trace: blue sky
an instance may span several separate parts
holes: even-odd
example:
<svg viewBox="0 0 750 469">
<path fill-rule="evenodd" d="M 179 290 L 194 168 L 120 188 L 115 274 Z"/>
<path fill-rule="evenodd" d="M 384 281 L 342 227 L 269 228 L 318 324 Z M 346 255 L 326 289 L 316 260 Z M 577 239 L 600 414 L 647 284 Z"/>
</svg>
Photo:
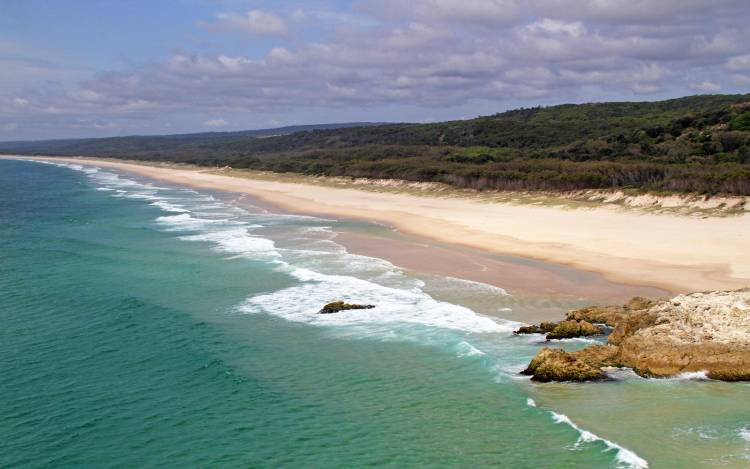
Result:
<svg viewBox="0 0 750 469">
<path fill-rule="evenodd" d="M 0 140 L 167 133 L 273 127 L 282 125 L 353 121 L 429 121 L 475 117 L 516 107 L 573 102 L 617 100 L 652 100 L 698 93 L 746 93 L 750 91 L 750 3 L 745 0 L 364 0 L 264 1 L 242 0 L 65 0 L 0 0 Z"/>
</svg>

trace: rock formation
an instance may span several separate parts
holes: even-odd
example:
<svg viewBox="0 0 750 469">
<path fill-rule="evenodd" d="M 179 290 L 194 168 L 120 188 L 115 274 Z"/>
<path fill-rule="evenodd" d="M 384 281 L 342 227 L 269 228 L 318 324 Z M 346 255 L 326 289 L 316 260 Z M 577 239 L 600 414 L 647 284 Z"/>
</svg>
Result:
<svg viewBox="0 0 750 469">
<path fill-rule="evenodd" d="M 533 334 L 537 333 L 544 334 L 549 333 L 557 327 L 557 323 L 551 322 L 543 322 L 539 325 L 535 325 L 523 326 L 513 333 L 518 334 Z"/>
<path fill-rule="evenodd" d="M 738 380 L 750 380 L 750 289 L 730 292 L 695 293 L 690 295 L 683 295 L 656 304 L 652 307 L 627 318 L 614 330 L 609 341 L 620 348 L 620 364 L 633 368 L 636 373 L 645 376 L 669 376 L 681 373 L 705 371 L 709 378 L 733 381 Z"/>
<path fill-rule="evenodd" d="M 567 352 L 561 349 L 543 348 L 534 358 L 522 374 L 532 375 L 532 380 L 543 382 L 556 381 L 586 381 L 607 379 L 607 375 L 601 369 L 605 366 L 613 366 L 617 364 L 616 358 L 618 351 L 617 347 L 609 345 L 596 345 L 573 352 Z"/>
<path fill-rule="evenodd" d="M 366 309 L 370 309 L 376 307 L 373 305 L 349 304 L 342 301 L 337 301 L 325 305 L 319 312 L 319 314 L 331 314 L 340 312 L 345 310 Z"/>
<path fill-rule="evenodd" d="M 603 334 L 603 329 L 585 320 L 568 319 L 558 323 L 550 322 L 543 322 L 537 325 L 522 326 L 513 333 L 517 335 L 528 334 L 546 334 L 546 340 L 561 339 L 565 339 Z"/>
<path fill-rule="evenodd" d="M 654 301 L 639 297 L 635 297 L 627 303 L 621 306 L 617 305 L 613 306 L 593 306 L 570 311 L 566 316 L 567 320 L 587 321 L 591 323 L 605 324 L 610 327 L 614 327 L 633 312 L 647 309 L 653 305 Z"/>
<path fill-rule="evenodd" d="M 573 311 L 557 327 L 570 322 L 581 323 L 591 321 L 601 322 L 614 327 L 606 346 L 593 346 L 574 352 L 544 348 L 538 353 L 524 373 L 532 375 L 534 380 L 545 381 L 555 380 L 572 381 L 603 379 L 602 366 L 630 367 L 640 376 L 663 377 L 689 372 L 705 372 L 709 378 L 731 381 L 750 380 L 750 289 L 728 292 L 697 293 L 678 296 L 670 300 L 652 301 L 636 298 L 624 306 L 592 307 Z"/>
<path fill-rule="evenodd" d="M 603 330 L 587 321 L 583 320 L 578 321 L 574 320 L 566 320 L 561 322 L 551 331 L 547 334 L 546 338 L 547 340 L 572 338 L 579 337 L 585 337 L 602 334 Z"/>
</svg>

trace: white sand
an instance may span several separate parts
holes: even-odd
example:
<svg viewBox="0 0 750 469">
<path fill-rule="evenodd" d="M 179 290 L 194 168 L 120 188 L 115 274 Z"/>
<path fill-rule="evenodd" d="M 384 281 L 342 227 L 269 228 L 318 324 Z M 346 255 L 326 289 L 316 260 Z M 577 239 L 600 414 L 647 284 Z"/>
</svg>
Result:
<svg viewBox="0 0 750 469">
<path fill-rule="evenodd" d="M 705 218 L 614 209 L 610 207 L 575 209 L 535 205 L 492 203 L 457 197 L 433 197 L 400 193 L 381 192 L 212 174 L 190 169 L 150 166 L 118 161 L 69 158 L 65 160 L 130 171 L 145 176 L 201 188 L 218 189 L 248 194 L 293 212 L 330 216 L 351 217 L 385 223 L 402 231 L 431 238 L 441 242 L 456 243 L 495 252 L 540 259 L 601 273 L 611 280 L 636 285 L 647 285 L 678 292 L 729 289 L 750 286 L 750 215 Z"/>
</svg>

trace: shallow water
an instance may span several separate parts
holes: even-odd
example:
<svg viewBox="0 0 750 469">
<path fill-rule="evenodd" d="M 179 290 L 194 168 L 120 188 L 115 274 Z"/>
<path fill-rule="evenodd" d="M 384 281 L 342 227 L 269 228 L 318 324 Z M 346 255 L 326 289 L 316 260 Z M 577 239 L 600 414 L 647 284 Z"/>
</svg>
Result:
<svg viewBox="0 0 750 469">
<path fill-rule="evenodd" d="M 190 190 L 102 169 L 0 160 L 0 376 L 0 467 L 205 465 L 237 467 L 397 465 L 401 466 L 620 467 L 746 467 L 750 462 L 750 387 L 744 384 L 645 380 L 620 372 L 620 381 L 605 384 L 535 385 L 516 374 L 541 346 L 538 337 L 511 337 L 513 323 L 500 318 L 523 299 L 508 296 L 502 289 L 455 279 L 414 277 L 383 260 L 350 254 L 334 240 L 339 221 L 272 213 L 236 200 L 235 195 Z M 336 299 L 377 304 L 373 310 L 322 316 L 315 313 L 324 303 Z M 562 345 L 572 349 L 586 344 L 571 341 Z"/>
</svg>

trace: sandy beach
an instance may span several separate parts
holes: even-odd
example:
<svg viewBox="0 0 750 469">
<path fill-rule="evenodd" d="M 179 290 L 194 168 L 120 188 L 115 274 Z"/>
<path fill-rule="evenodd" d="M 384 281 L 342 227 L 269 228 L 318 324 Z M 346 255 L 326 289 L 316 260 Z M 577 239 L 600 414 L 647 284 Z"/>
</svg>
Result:
<svg viewBox="0 0 750 469">
<path fill-rule="evenodd" d="M 147 165 L 129 162 L 82 158 L 55 158 L 64 161 L 119 169 L 148 177 L 199 188 L 223 190 L 247 194 L 273 205 L 295 213 L 352 218 L 378 222 L 390 226 L 403 233 L 425 237 L 438 242 L 464 246 L 493 253 L 541 260 L 599 274 L 608 281 L 675 292 L 733 289 L 750 286 L 750 216 L 746 214 L 730 216 L 704 217 L 642 211 L 605 206 L 572 209 L 558 206 L 485 202 L 468 198 L 423 196 L 416 194 L 329 187 L 303 183 L 229 176 L 196 169 Z M 390 259 L 388 247 L 369 243 L 371 254 Z M 362 239 L 351 238 L 345 245 L 362 244 Z M 525 277 L 519 275 L 517 284 L 522 284 Z M 564 281 L 557 288 L 565 288 Z M 478 281 L 487 281 L 486 275 Z"/>
</svg>

